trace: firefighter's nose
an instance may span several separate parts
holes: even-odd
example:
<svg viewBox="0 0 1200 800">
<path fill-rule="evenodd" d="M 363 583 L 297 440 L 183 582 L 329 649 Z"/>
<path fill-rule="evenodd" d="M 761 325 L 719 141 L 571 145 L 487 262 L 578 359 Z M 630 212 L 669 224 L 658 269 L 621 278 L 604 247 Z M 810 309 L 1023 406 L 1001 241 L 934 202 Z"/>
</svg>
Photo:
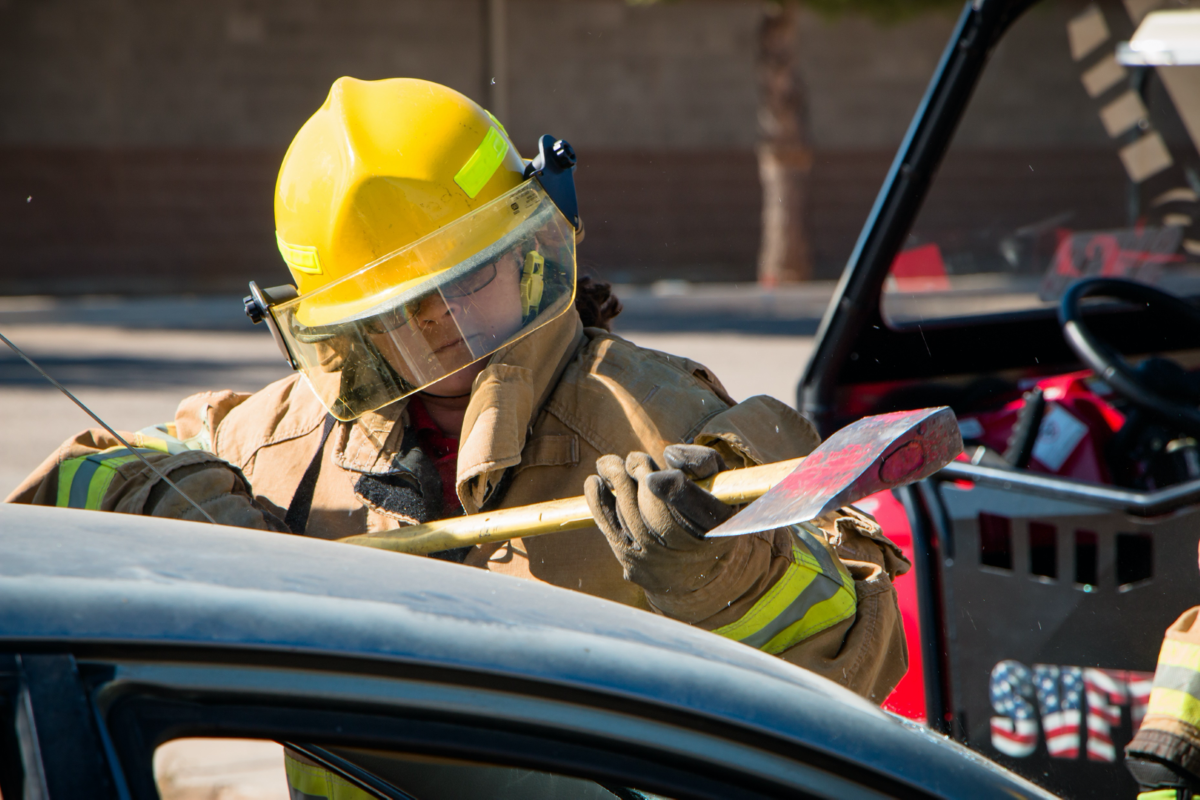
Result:
<svg viewBox="0 0 1200 800">
<path fill-rule="evenodd" d="M 435 293 L 424 299 L 414 316 L 417 322 L 423 326 L 438 323 L 457 309 L 453 300 L 448 301 L 439 293 Z"/>
</svg>

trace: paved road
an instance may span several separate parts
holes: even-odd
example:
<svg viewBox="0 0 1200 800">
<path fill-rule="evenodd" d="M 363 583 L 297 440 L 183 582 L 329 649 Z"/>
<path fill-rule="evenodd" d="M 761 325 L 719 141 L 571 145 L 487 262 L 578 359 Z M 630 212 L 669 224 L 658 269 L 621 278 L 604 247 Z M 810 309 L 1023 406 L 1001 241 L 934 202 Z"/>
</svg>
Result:
<svg viewBox="0 0 1200 800">
<path fill-rule="evenodd" d="M 114 427 L 128 430 L 171 419 L 180 399 L 196 391 L 224 388 L 252 391 L 289 374 L 265 328 L 251 326 L 242 313 L 239 297 L 212 298 L 90 298 L 68 301 L 27 298 L 0 298 L 0 331 L 26 350 L 49 372 Z M 713 369 L 737 400 L 763 393 L 792 404 L 797 380 L 811 350 L 812 336 L 833 287 L 827 283 L 783 292 L 766 293 L 756 287 L 658 287 L 655 291 L 620 289 L 626 309 L 615 324 L 615 331 L 643 346 L 691 358 Z M 10 351 L 0 353 L 0 496 L 14 487 L 69 435 L 90 425 L 89 418 Z"/>
</svg>

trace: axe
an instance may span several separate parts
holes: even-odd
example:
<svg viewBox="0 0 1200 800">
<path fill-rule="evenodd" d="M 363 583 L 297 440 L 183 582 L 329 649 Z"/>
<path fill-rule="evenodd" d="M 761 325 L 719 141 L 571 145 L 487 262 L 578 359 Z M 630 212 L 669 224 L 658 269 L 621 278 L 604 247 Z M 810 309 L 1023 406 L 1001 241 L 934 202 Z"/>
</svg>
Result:
<svg viewBox="0 0 1200 800">
<path fill-rule="evenodd" d="M 707 534 L 708 538 L 738 535 L 806 522 L 883 490 L 905 485 L 926 478 L 957 457 L 963 447 L 955 416 L 948 407 L 868 416 L 836 432 L 806 457 L 754 467 L 725 471 L 698 483 L 728 505 L 751 504 Z M 425 554 L 460 547 L 590 527 L 595 523 L 583 496 L 441 520 L 394 530 L 346 537 L 341 542 L 412 554 Z"/>
</svg>

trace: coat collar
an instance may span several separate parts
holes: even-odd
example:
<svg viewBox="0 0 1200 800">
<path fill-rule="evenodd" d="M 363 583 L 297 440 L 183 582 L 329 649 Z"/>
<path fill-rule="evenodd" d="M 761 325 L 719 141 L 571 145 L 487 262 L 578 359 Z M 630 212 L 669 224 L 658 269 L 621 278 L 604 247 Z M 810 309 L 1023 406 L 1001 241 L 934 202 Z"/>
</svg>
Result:
<svg viewBox="0 0 1200 800">
<path fill-rule="evenodd" d="M 545 403 L 567 364 L 584 341 L 583 327 L 577 312 L 573 309 L 494 355 L 488 366 L 475 380 L 460 439 L 457 474 L 458 494 L 466 513 L 476 513 L 494 490 L 505 470 L 518 464 L 537 410 Z"/>
<path fill-rule="evenodd" d="M 457 482 L 458 494 L 467 513 L 476 513 L 499 481 L 505 470 L 519 463 L 536 411 L 545 403 L 564 369 L 585 338 L 579 315 L 572 307 L 569 311 L 495 354 L 474 382 L 460 440 Z M 363 474 L 386 474 L 394 471 L 393 458 L 398 453 L 407 419 L 407 400 L 402 400 L 347 423 L 341 423 L 334 430 L 334 460 L 342 469 Z"/>
</svg>

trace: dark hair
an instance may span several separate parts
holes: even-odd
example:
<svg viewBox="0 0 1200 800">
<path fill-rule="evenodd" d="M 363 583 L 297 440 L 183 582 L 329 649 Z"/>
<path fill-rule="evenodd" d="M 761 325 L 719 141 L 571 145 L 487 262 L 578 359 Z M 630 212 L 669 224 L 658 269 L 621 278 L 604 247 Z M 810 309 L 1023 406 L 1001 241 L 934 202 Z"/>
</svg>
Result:
<svg viewBox="0 0 1200 800">
<path fill-rule="evenodd" d="M 596 280 L 589 276 L 580 276 L 577 283 L 575 305 L 585 327 L 597 327 L 611 332 L 611 321 L 621 313 L 622 305 L 618 298 L 613 294 L 611 284 L 605 281 Z"/>
</svg>

